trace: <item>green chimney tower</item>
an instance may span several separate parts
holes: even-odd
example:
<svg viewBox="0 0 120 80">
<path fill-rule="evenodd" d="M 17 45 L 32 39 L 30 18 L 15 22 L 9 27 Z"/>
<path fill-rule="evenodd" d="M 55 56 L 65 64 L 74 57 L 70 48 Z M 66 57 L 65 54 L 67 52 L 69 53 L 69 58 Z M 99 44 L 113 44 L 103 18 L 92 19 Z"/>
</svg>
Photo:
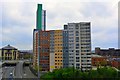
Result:
<svg viewBox="0 0 120 80">
<path fill-rule="evenodd" d="M 36 28 L 40 30 L 42 30 L 42 4 L 38 4 L 37 9 L 37 23 Z"/>
</svg>

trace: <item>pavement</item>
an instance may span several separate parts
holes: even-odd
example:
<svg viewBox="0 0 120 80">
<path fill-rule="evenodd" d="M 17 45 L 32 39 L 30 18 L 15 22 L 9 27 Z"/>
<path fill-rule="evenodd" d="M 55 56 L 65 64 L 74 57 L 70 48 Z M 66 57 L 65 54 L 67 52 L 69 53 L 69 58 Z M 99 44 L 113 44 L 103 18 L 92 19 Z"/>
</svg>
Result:
<svg viewBox="0 0 120 80">
<path fill-rule="evenodd" d="M 14 78 L 23 78 L 23 63 L 25 62 L 22 61 L 18 61 L 20 62 L 16 65 L 14 73 Z"/>
<path fill-rule="evenodd" d="M 38 77 L 34 75 L 29 68 L 30 67 L 24 67 L 24 78 L 36 78 Z"/>
<path fill-rule="evenodd" d="M 2 68 L 0 68 L 0 80 L 2 79 Z"/>
<path fill-rule="evenodd" d="M 1 78 L 2 76 L 2 80 L 13 80 L 13 78 L 20 79 L 27 78 L 31 79 L 29 78 L 37 78 L 31 71 L 29 68 L 30 67 L 24 67 L 23 69 L 23 65 L 24 61 L 18 61 L 20 62 L 16 64 L 18 65 L 11 67 L 3 67 L 1 70 L 1 74 L 0 75 L 2 75 Z M 12 77 L 11 75 L 12 73 Z M 0 78 L 0 80 L 1 80 L 1 79 Z"/>
<path fill-rule="evenodd" d="M 13 73 L 14 67 L 3 67 L 2 70 L 3 74 L 2 75 L 3 80 L 6 80 L 8 77 L 9 79 L 13 78 L 13 75 L 11 75 L 11 73 L 14 74 Z"/>
</svg>

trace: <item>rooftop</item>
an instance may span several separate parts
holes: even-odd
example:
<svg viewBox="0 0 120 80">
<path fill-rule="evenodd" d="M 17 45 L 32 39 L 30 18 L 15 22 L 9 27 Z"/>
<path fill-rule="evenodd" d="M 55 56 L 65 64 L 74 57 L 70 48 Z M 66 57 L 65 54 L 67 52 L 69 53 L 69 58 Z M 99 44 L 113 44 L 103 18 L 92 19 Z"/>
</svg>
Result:
<svg viewBox="0 0 120 80">
<path fill-rule="evenodd" d="M 9 45 L 6 46 L 1 49 L 18 49 Z"/>
</svg>

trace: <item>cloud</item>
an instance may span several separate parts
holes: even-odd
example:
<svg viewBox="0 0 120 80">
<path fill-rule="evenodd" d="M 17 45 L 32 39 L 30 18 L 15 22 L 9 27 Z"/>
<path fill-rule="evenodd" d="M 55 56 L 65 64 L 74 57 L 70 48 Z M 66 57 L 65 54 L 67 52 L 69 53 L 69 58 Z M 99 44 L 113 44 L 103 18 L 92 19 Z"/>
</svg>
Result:
<svg viewBox="0 0 120 80">
<path fill-rule="evenodd" d="M 92 46 L 94 50 L 94 47 L 98 46 L 106 48 L 111 47 L 117 47 L 118 41 L 117 35 L 118 35 L 117 29 L 118 25 L 117 24 L 118 20 L 117 11 L 117 1 L 109 0 L 105 0 L 105 2 L 103 2 L 100 0 L 92 0 L 85 0 L 81 2 L 82 1 L 77 0 L 73 1 L 74 0 L 64 1 L 62 0 L 50 1 L 30 0 L 22 1 L 24 0 L 12 0 L 12 2 L 7 1 L 9 0 L 4 0 L 2 3 L 3 10 L 2 11 L 2 41 L 3 45 L 10 43 L 14 45 L 19 47 L 21 49 L 32 49 L 32 32 L 36 25 L 36 17 L 37 3 L 42 3 L 43 5 L 43 10 L 44 8 L 47 12 L 47 28 L 48 30 L 59 29 L 63 29 L 63 25 L 69 23 L 74 22 L 89 21 L 91 22 L 92 40 Z M 112 35 L 112 39 L 111 37 Z"/>
<path fill-rule="evenodd" d="M 12 3 L 6 2 L 2 4 L 2 18 L 3 16 L 2 21 L 2 45 L 12 44 L 19 47 L 21 49 L 32 49 L 32 46 L 30 46 L 32 43 L 32 36 L 33 32 L 32 32 L 35 27 L 35 16 L 34 9 L 36 9 L 32 6 L 34 6 L 34 4 L 18 3 Z M 25 8 L 28 10 L 23 9 Z"/>
<path fill-rule="evenodd" d="M 114 47 L 117 48 L 118 40 L 118 24 L 117 26 L 118 19 L 117 14 L 118 16 L 117 11 L 117 5 L 114 4 L 110 2 L 99 2 L 101 3 L 95 2 L 84 2 L 80 3 L 76 2 L 70 3 L 72 2 L 65 2 L 67 3 L 63 2 L 62 4 L 62 2 L 58 4 L 52 9 L 54 11 L 49 12 L 47 13 L 52 13 L 47 15 L 49 16 L 48 19 L 48 24 L 50 27 L 48 27 L 48 29 L 51 29 L 51 25 L 52 27 L 53 25 L 52 29 L 57 29 L 58 28 L 61 29 L 61 27 L 59 27 L 59 26 L 63 26 L 63 24 L 66 24 L 72 22 L 89 21 L 91 22 L 92 26 L 91 25 L 92 37 L 92 44 L 93 42 L 92 46 L 94 50 L 94 47 L 98 46 L 106 48 L 110 47 Z M 55 27 L 54 27 L 55 25 L 59 25 L 58 26 L 57 28 Z M 65 6 L 61 5 L 63 4 L 67 4 Z M 75 6 L 72 5 L 75 4 Z M 54 14 L 55 12 L 55 15 L 52 14 Z M 112 35 L 112 39 L 111 37 Z M 56 9 L 58 10 L 55 10 Z M 52 23 L 54 24 L 51 24 Z"/>
</svg>

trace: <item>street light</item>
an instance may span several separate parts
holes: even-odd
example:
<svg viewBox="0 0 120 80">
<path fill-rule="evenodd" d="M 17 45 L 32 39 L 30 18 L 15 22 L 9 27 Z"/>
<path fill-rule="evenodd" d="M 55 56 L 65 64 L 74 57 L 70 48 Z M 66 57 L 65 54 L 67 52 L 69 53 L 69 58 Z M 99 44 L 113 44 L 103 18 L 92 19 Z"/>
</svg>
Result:
<svg viewBox="0 0 120 80">
<path fill-rule="evenodd" d="M 38 32 L 38 80 L 39 80 L 40 76 L 40 71 L 39 67 L 40 63 L 40 32 Z"/>
<path fill-rule="evenodd" d="M 40 71 L 39 67 L 40 63 L 40 46 L 38 46 L 38 80 L 40 77 Z"/>
<path fill-rule="evenodd" d="M 41 47 L 39 45 L 38 47 L 38 80 L 40 77 L 40 51 Z"/>
</svg>

